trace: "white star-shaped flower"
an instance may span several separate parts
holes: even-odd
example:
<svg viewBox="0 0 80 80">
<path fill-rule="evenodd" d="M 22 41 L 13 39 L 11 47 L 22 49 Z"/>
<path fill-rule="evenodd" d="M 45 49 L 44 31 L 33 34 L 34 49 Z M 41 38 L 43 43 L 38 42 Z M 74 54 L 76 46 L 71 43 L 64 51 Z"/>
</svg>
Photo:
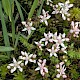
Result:
<svg viewBox="0 0 80 80">
<path fill-rule="evenodd" d="M 57 5 L 54 5 L 52 6 L 54 10 L 52 13 L 53 14 L 58 14 L 60 11 L 59 5 L 55 4 Z"/>
<path fill-rule="evenodd" d="M 13 58 L 13 63 L 10 64 L 6 67 L 9 69 L 11 69 L 11 73 L 14 73 L 12 72 L 16 71 L 17 67 L 21 73 L 23 70 L 21 67 L 22 65 L 23 67 L 23 65 L 22 61 L 18 61 L 18 63 L 14 57 Z"/>
<path fill-rule="evenodd" d="M 22 23 L 25 27 L 22 31 L 26 31 L 27 30 L 28 31 L 28 35 L 32 34 L 31 33 L 31 30 L 36 30 L 36 28 L 32 27 L 32 22 L 27 22 L 27 24 L 24 20 Z"/>
<path fill-rule="evenodd" d="M 68 0 L 64 3 L 58 3 L 58 5 L 59 5 L 61 9 L 60 12 L 62 15 L 63 20 L 66 20 L 66 17 L 69 17 L 70 15 L 68 12 L 69 8 L 73 7 L 73 4 L 70 4 L 70 1 Z"/>
<path fill-rule="evenodd" d="M 61 46 L 61 51 L 65 53 L 67 53 L 66 48 L 68 47 L 64 45 L 65 40 L 67 42 L 69 42 L 69 38 L 66 38 L 66 34 L 65 33 L 61 34 L 60 32 L 58 36 L 57 33 L 58 32 L 54 33 L 53 38 L 54 43 L 55 42 L 57 46 Z"/>
<path fill-rule="evenodd" d="M 46 11 L 46 13 L 44 9 L 42 11 L 42 15 L 39 16 L 40 20 L 40 22 L 45 22 L 46 26 L 48 26 L 48 24 L 47 20 L 51 17 L 48 13 L 50 11 Z"/>
<path fill-rule="evenodd" d="M 44 43 L 43 45 L 41 40 L 38 42 L 35 41 L 35 43 L 40 49 L 41 50 L 42 50 L 42 46 L 44 46 Z"/>
<path fill-rule="evenodd" d="M 56 39 L 52 40 L 55 42 L 56 42 L 57 45 L 62 45 L 60 46 L 65 47 L 64 43 L 62 43 L 66 40 L 64 39 L 62 39 L 61 34 L 59 34 Z"/>
<path fill-rule="evenodd" d="M 32 54 L 21 51 L 22 56 L 19 56 L 19 59 L 21 59 L 25 61 L 25 65 L 29 64 L 27 63 L 30 62 L 36 63 L 36 59 L 35 61 L 36 55 L 34 54 Z"/>
<path fill-rule="evenodd" d="M 79 36 L 80 29 L 79 28 L 80 22 L 76 22 L 72 21 L 71 23 L 72 29 L 71 28 L 70 32 L 71 34 L 72 32 L 74 37 L 79 37 L 78 34 Z"/>
<path fill-rule="evenodd" d="M 52 40 L 53 35 L 54 34 L 50 33 L 50 31 L 46 34 L 45 32 L 44 35 L 45 38 L 42 38 L 41 41 L 45 41 L 45 47 L 48 43 L 49 42 L 53 42 L 53 38 Z"/>
<path fill-rule="evenodd" d="M 58 3 L 58 5 L 53 6 L 54 12 L 53 10 L 52 14 L 58 14 L 58 13 L 62 14 L 62 16 L 63 20 L 67 20 L 65 19 L 69 20 L 69 18 L 66 18 L 70 16 L 70 13 L 68 13 L 69 9 L 74 6 L 73 5 L 72 3 L 71 5 L 69 0 L 68 0 L 64 3 Z"/>
<path fill-rule="evenodd" d="M 66 34 L 64 32 L 62 35 L 63 40 L 64 38 L 65 40 L 65 41 L 69 42 L 69 38 L 66 38 Z"/>
<path fill-rule="evenodd" d="M 67 47 L 62 47 L 61 50 L 62 52 L 67 53 L 66 48 L 68 47 L 66 46 Z"/>
<path fill-rule="evenodd" d="M 66 74 L 65 73 L 66 68 L 65 67 L 64 62 L 60 62 L 60 63 L 56 65 L 56 66 L 58 73 L 56 76 L 58 78 L 60 78 L 62 75 L 63 78 L 67 78 Z"/>
<path fill-rule="evenodd" d="M 43 76 L 46 74 L 44 73 L 48 73 L 48 69 L 45 67 L 46 63 L 46 59 L 42 60 L 39 59 L 37 64 L 38 64 L 39 67 L 36 68 L 35 71 L 40 70 L 40 74 Z"/>
<path fill-rule="evenodd" d="M 69 41 L 69 38 L 65 38 L 65 33 L 63 34 L 59 33 L 58 37 L 57 34 L 57 32 L 56 32 L 53 37 L 53 41 L 56 42 L 57 45 L 62 45 L 60 46 L 65 47 L 64 42 L 65 41 Z"/>
<path fill-rule="evenodd" d="M 67 12 L 69 9 L 69 8 L 73 7 L 73 4 L 70 4 L 70 1 L 68 0 L 64 3 L 58 3 L 58 4 L 61 8 L 66 10 Z"/>
<path fill-rule="evenodd" d="M 50 52 L 50 56 L 51 58 L 54 54 L 55 57 L 58 57 L 56 53 L 58 52 L 60 47 L 55 45 L 54 46 L 53 44 L 52 49 L 48 49 L 48 48 L 46 49 Z"/>
</svg>

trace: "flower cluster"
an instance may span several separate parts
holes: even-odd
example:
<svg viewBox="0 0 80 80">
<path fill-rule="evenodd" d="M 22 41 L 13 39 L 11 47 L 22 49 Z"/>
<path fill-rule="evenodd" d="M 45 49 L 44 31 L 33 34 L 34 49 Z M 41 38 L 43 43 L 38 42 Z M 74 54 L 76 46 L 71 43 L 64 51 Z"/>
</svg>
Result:
<svg viewBox="0 0 80 80">
<path fill-rule="evenodd" d="M 21 51 L 22 56 L 19 56 L 19 59 L 22 59 L 20 61 L 16 61 L 16 60 L 13 56 L 13 63 L 10 64 L 6 67 L 9 69 L 11 69 L 11 73 L 14 73 L 12 72 L 16 71 L 17 67 L 21 73 L 23 70 L 22 66 L 23 67 L 24 66 L 23 59 L 25 61 L 25 65 L 27 65 L 28 61 L 35 63 L 36 63 L 36 59 L 35 61 L 36 55 L 35 54 L 31 54 Z M 40 59 L 38 59 L 38 63 L 37 61 L 38 66 L 35 70 L 35 71 L 40 70 L 40 74 L 43 76 L 46 74 L 44 73 L 48 73 L 48 70 L 46 66 L 46 59 L 42 60 Z M 66 76 L 64 71 L 67 69 L 63 67 L 65 66 L 61 66 L 65 63 L 63 62 L 60 63 L 56 65 L 57 71 L 60 73 L 56 75 L 57 78 L 61 78 L 59 77 L 62 76 L 64 78 L 68 77 Z"/>
<path fill-rule="evenodd" d="M 58 57 L 56 53 L 60 50 L 65 53 L 67 53 L 66 48 L 68 47 L 64 45 L 64 42 L 67 41 L 68 43 L 69 39 L 70 38 L 64 38 L 66 37 L 64 32 L 62 35 L 60 32 L 58 36 L 57 33 L 57 32 L 53 34 L 54 33 L 50 33 L 50 31 L 46 34 L 45 32 L 44 35 L 45 38 L 42 38 L 39 42 L 35 42 L 35 45 L 36 43 L 38 47 L 42 50 L 43 45 L 44 46 L 47 46 L 49 42 L 53 44 L 51 49 L 46 48 L 48 52 L 49 50 L 50 54 L 50 58 L 53 54 L 55 57 Z M 43 43 L 44 41 L 44 45 Z"/>
<path fill-rule="evenodd" d="M 62 14 L 62 16 L 63 20 L 69 19 L 68 20 L 70 19 L 68 18 L 66 18 L 70 16 L 70 14 L 68 12 L 71 7 L 73 7 L 73 4 L 70 4 L 70 1 L 68 0 L 64 3 L 59 3 L 56 5 L 54 5 L 52 6 L 54 10 L 52 13 L 53 14 L 58 14 L 58 13 Z"/>
<path fill-rule="evenodd" d="M 35 57 L 36 59 L 36 54 L 32 54 L 21 51 L 22 56 L 19 56 L 19 60 L 20 59 L 25 61 L 25 65 L 29 64 L 27 63 L 30 62 L 36 63 Z"/>
<path fill-rule="evenodd" d="M 47 0 L 47 3 L 46 4 L 51 6 L 54 10 L 52 13 L 53 14 L 58 14 L 58 13 L 62 14 L 62 15 L 63 20 L 68 20 L 69 22 L 70 18 L 68 17 L 70 17 L 70 13 L 68 12 L 71 7 L 73 7 L 73 4 L 70 4 L 70 1 L 68 0 L 64 3 L 59 3 L 55 5 L 51 4 L 54 3 L 50 0 Z M 47 20 L 52 16 L 47 13 L 50 11 L 45 11 L 43 8 L 42 13 L 43 14 L 39 16 L 40 20 L 40 22 L 45 22 L 46 26 L 48 26 L 48 24 Z"/>
<path fill-rule="evenodd" d="M 36 43 L 38 47 L 42 50 L 42 46 L 46 46 L 48 43 L 49 42 L 53 42 L 53 38 L 52 40 L 53 34 L 49 32 L 47 33 L 48 34 L 44 33 L 44 37 L 46 38 L 42 38 L 39 42 L 35 42 L 35 45 Z M 44 42 L 45 42 L 45 44 L 41 43 Z"/>
<path fill-rule="evenodd" d="M 9 69 L 11 69 L 10 73 L 11 72 L 12 74 L 15 70 L 16 72 L 17 67 L 21 73 L 23 70 L 23 68 L 22 67 L 27 65 L 29 61 L 30 62 L 36 63 L 36 54 L 32 54 L 21 51 L 21 54 L 23 55 L 19 56 L 19 59 L 21 60 L 17 61 L 16 60 L 13 56 L 13 63 L 10 64 L 6 67 Z M 39 59 L 37 63 L 39 67 L 36 68 L 35 71 L 40 70 L 40 74 L 43 76 L 46 74 L 44 73 L 48 73 L 48 69 L 45 67 L 46 63 L 46 59 L 43 60 Z M 24 63 L 23 64 L 23 62 L 24 62 Z"/>
<path fill-rule="evenodd" d="M 63 42 L 65 41 L 69 41 L 69 39 L 67 38 L 65 38 L 65 33 L 63 34 L 59 33 L 61 34 L 57 35 L 57 31 L 55 34 L 51 33 L 50 34 L 50 30 L 47 34 L 45 32 L 44 35 L 45 38 L 42 38 L 39 42 L 35 42 L 35 45 L 36 43 L 41 50 L 42 50 L 42 46 L 47 46 L 49 42 L 52 43 L 53 43 L 53 45 L 51 49 L 46 48 L 48 52 L 49 50 L 50 54 L 50 57 L 54 55 L 56 57 L 58 57 L 56 53 L 60 50 L 60 47 L 61 45 L 62 47 L 61 49 L 63 50 L 63 52 L 67 53 L 66 52 L 65 50 L 66 49 L 65 46 Z M 15 61 L 17 60 L 14 58 L 13 59 L 13 63 L 10 64 L 6 67 L 9 69 L 11 69 L 11 73 L 14 73 L 12 72 L 16 71 L 16 70 L 18 67 L 19 71 L 21 71 L 22 73 L 23 69 L 22 67 L 27 65 L 29 61 L 30 62 L 36 63 L 36 54 L 32 54 L 21 51 L 21 56 L 19 56 L 19 61 Z M 35 71 L 40 70 L 40 73 L 43 77 L 47 72 L 48 74 L 48 68 L 46 66 L 46 59 L 40 60 L 42 59 L 38 59 L 38 63 L 37 61 L 38 66 L 35 70 Z M 63 63 L 62 62 L 58 65 L 57 63 L 57 69 L 58 67 L 57 71 L 61 74 L 57 74 L 57 77 L 58 79 L 61 75 L 63 78 L 66 78 L 64 71 L 67 69 L 64 69 L 64 65 L 62 68 Z M 44 42 L 44 44 L 41 43 Z M 63 49 L 62 48 L 65 48 L 65 49 Z"/>
<path fill-rule="evenodd" d="M 57 73 L 56 77 L 59 78 L 62 76 L 63 78 L 67 78 L 66 74 L 65 73 L 66 68 L 65 67 L 64 62 L 60 62 L 60 63 L 56 65 L 57 70 L 58 74 Z"/>
<path fill-rule="evenodd" d="M 56 31 L 54 34 L 49 31 L 50 32 L 46 33 L 44 31 L 44 37 L 37 42 L 35 40 L 34 42 L 42 52 L 43 48 L 45 48 L 50 55 L 51 58 L 53 56 L 57 58 L 60 56 L 58 56 L 58 52 L 67 53 L 66 48 L 67 50 L 67 45 L 66 47 L 65 42 L 69 42 L 69 38 L 66 38 L 66 34 L 64 32 L 63 34 L 59 33 L 59 35 Z M 48 68 L 46 66 L 47 59 L 38 59 L 38 62 L 36 58 L 38 58 L 35 56 L 37 56 L 36 54 L 32 54 L 21 51 L 21 56 L 19 56 L 19 61 L 15 61 L 17 60 L 13 57 L 13 63 L 10 64 L 6 67 L 12 71 L 9 72 L 13 73 L 18 68 L 21 73 L 23 70 L 23 68 L 21 67 L 28 65 L 29 62 L 33 63 L 37 63 L 38 65 L 38 67 L 34 70 L 36 71 L 40 70 L 40 73 L 43 77 L 47 72 L 48 74 Z M 54 3 L 50 0 L 47 0 L 47 3 L 46 4 L 51 6 L 52 8 L 53 6 L 54 12 L 53 10 L 52 14 L 56 14 L 60 13 L 62 16 L 63 20 L 67 20 L 65 19 L 69 20 L 70 13 L 68 13 L 69 9 L 74 6 L 72 5 L 74 4 L 70 4 L 69 0 L 68 0 L 64 3 L 59 3 L 55 5 L 52 4 Z M 64 77 L 62 78 L 67 78 L 67 77 L 65 73 L 66 69 L 64 63 L 64 62 L 60 62 L 60 63 L 56 65 L 56 68 L 58 69 L 56 69 L 58 73 L 56 76 L 57 78 Z M 80 26 L 80 22 L 76 22 L 72 21 L 71 24 L 71 28 L 70 33 L 72 33 L 74 37 L 80 37 L 78 36 L 80 31 L 79 26 Z M 47 27 L 48 25 L 48 21 L 46 20 L 50 19 L 51 15 L 47 14 L 50 12 L 48 11 L 44 11 L 46 10 L 42 9 L 42 15 L 39 16 L 40 22 L 42 23 L 43 21 L 46 25 Z M 27 22 L 27 24 L 24 20 L 22 23 L 25 27 L 22 31 L 26 31 L 26 30 L 28 31 L 28 35 L 30 35 L 32 30 L 36 30 L 36 28 L 32 27 L 33 24 L 31 20 L 31 22 Z M 65 63 L 67 61 L 65 58 Z M 50 47 L 49 45 L 50 43 Z"/>
<path fill-rule="evenodd" d="M 80 31 L 79 26 L 80 28 L 80 22 L 76 22 L 72 21 L 71 24 L 71 28 L 70 33 L 73 33 L 74 38 L 75 37 L 80 37 L 78 36 Z"/>
<path fill-rule="evenodd" d="M 23 70 L 22 66 L 24 66 L 23 59 L 25 61 L 25 65 L 27 65 L 29 61 L 35 63 L 36 63 L 36 59 L 35 61 L 36 57 L 36 54 L 31 54 L 21 51 L 22 56 L 19 56 L 19 59 L 21 60 L 17 61 L 16 60 L 13 56 L 13 63 L 10 64 L 6 67 L 9 69 L 11 69 L 11 73 L 14 73 L 12 72 L 16 71 L 17 67 L 21 73 Z"/>
</svg>

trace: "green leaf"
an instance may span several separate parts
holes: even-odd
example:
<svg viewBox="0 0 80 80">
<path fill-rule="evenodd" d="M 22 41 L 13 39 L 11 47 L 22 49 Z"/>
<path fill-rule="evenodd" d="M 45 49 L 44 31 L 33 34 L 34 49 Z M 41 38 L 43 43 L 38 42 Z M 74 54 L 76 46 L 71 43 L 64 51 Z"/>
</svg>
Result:
<svg viewBox="0 0 80 80">
<path fill-rule="evenodd" d="M 34 0 L 33 4 L 29 13 L 28 18 L 28 19 L 32 18 L 34 12 L 38 5 L 39 1 L 40 0 Z"/>
<path fill-rule="evenodd" d="M 34 48 L 34 45 L 27 42 L 27 39 L 23 38 L 25 37 L 20 36 L 19 39 L 21 43 L 23 43 L 24 46 L 27 47 L 27 48 L 29 51 Z"/>
<path fill-rule="evenodd" d="M 76 19 L 74 20 L 80 21 L 80 8 L 74 8 L 70 10 L 71 18 L 72 19 Z"/>
<path fill-rule="evenodd" d="M 45 0 L 42 0 L 42 3 L 37 13 L 37 17 L 38 16 L 41 14 L 42 7 L 44 3 Z"/>
<path fill-rule="evenodd" d="M 3 35 L 4 39 L 5 46 L 10 46 L 8 34 L 5 22 L 4 17 L 4 15 L 2 11 L 2 6 L 0 1 L 0 14 L 2 26 Z"/>
<path fill-rule="evenodd" d="M 57 63 L 59 62 L 58 58 L 55 58 L 54 56 L 50 58 L 51 62 L 52 63 L 58 64 Z"/>
<path fill-rule="evenodd" d="M 77 73 L 76 69 L 71 68 L 70 73 L 71 71 L 71 76 L 74 80 L 78 80 L 79 76 L 80 76 L 78 72 Z"/>
<path fill-rule="evenodd" d="M 22 21 L 24 21 L 24 17 L 19 3 L 17 0 L 15 0 L 16 5 L 20 15 Z"/>
<path fill-rule="evenodd" d="M 9 59 L 10 58 L 6 55 L 0 55 L 0 61 L 5 61 Z"/>
<path fill-rule="evenodd" d="M 47 28 L 43 27 L 38 29 L 40 33 L 44 34 L 44 33 L 46 29 Z"/>
<path fill-rule="evenodd" d="M 11 2 L 12 7 L 11 10 L 12 8 L 12 13 L 14 13 L 14 9 L 15 3 L 14 5 L 14 0 L 10 0 Z"/>
<path fill-rule="evenodd" d="M 12 27 L 12 37 L 13 45 L 14 47 L 15 37 L 15 24 L 13 16 L 12 17 L 11 25 Z"/>
<path fill-rule="evenodd" d="M 6 75 L 8 71 L 6 63 L 5 65 L 0 66 L 0 72 L 2 80 L 5 80 Z"/>
<path fill-rule="evenodd" d="M 4 10 L 9 17 L 9 18 L 11 22 L 11 9 L 10 0 L 2 0 L 2 2 Z"/>
<path fill-rule="evenodd" d="M 66 63 L 66 66 L 69 66 L 71 64 L 69 59 Z"/>
<path fill-rule="evenodd" d="M 14 45 L 15 49 L 17 46 L 20 34 L 20 32 L 18 32 L 18 35 L 16 36 L 15 47 Z"/>
<path fill-rule="evenodd" d="M 33 35 L 34 31 L 32 31 L 30 35 L 26 36 L 22 34 L 19 34 L 28 41 L 31 37 Z"/>
<path fill-rule="evenodd" d="M 70 58 L 75 59 L 80 59 L 80 51 L 78 52 L 73 50 L 69 50 L 68 52 L 68 56 L 70 56 Z"/>
<path fill-rule="evenodd" d="M 0 46 L 0 52 L 12 51 L 15 49 L 11 47 Z"/>
<path fill-rule="evenodd" d="M 15 22 L 16 24 L 16 20 L 17 21 L 19 17 L 19 13 L 17 13 L 15 17 L 14 23 Z"/>
<path fill-rule="evenodd" d="M 13 75 L 15 76 L 13 80 L 24 80 L 24 76 L 23 73 L 19 72 L 20 73 Z"/>
</svg>

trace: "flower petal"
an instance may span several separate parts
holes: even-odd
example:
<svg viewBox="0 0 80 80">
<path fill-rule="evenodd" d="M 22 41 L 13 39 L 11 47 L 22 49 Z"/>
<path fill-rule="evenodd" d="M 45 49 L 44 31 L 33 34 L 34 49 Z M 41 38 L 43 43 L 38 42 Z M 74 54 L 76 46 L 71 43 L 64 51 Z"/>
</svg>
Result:
<svg viewBox="0 0 80 80">
<path fill-rule="evenodd" d="M 56 77 L 59 78 L 60 78 L 60 74 L 57 74 Z"/>
<path fill-rule="evenodd" d="M 40 67 L 37 67 L 35 70 L 35 71 L 40 70 Z"/>
<path fill-rule="evenodd" d="M 15 66 L 12 70 L 11 68 L 11 73 L 13 73 L 16 69 L 16 68 Z"/>
<path fill-rule="evenodd" d="M 25 63 L 26 66 L 28 64 L 28 60 L 26 60 Z"/>
<path fill-rule="evenodd" d="M 48 26 L 48 23 L 46 19 L 45 22 L 46 26 Z"/>
<path fill-rule="evenodd" d="M 26 31 L 28 29 L 26 28 L 25 28 L 21 31 Z"/>
<path fill-rule="evenodd" d="M 36 28 L 32 27 L 31 26 L 31 30 L 36 30 Z"/>
</svg>

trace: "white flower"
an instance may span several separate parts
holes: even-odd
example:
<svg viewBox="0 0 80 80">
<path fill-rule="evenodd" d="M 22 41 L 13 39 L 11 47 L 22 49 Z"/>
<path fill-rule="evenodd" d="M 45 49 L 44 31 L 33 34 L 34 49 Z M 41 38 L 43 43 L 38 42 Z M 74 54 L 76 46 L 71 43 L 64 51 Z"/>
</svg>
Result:
<svg viewBox="0 0 80 80">
<path fill-rule="evenodd" d="M 70 14 L 68 12 L 62 9 L 60 12 L 62 15 L 63 20 L 66 20 L 67 18 L 65 18 L 70 16 Z M 68 18 L 68 19 L 69 19 L 70 18 Z"/>
<path fill-rule="evenodd" d="M 46 59 L 43 60 L 43 61 L 39 59 L 37 64 L 38 64 L 39 67 L 36 68 L 35 71 L 40 70 L 40 74 L 43 76 L 46 74 L 44 73 L 48 73 L 48 69 L 45 67 L 46 63 Z"/>
<path fill-rule="evenodd" d="M 58 57 L 56 53 L 57 52 L 59 51 L 59 46 L 54 45 L 53 44 L 52 49 L 46 49 L 50 52 L 50 56 L 51 58 L 54 54 L 55 57 Z"/>
<path fill-rule="evenodd" d="M 45 38 L 42 38 L 41 41 L 45 41 L 45 45 L 47 45 L 49 40 L 49 42 L 53 42 L 53 38 L 52 40 L 53 34 L 49 32 L 46 34 L 45 32 L 44 35 Z"/>
<path fill-rule="evenodd" d="M 49 5 L 50 3 L 54 3 L 50 0 L 47 0 L 47 3 L 45 4 Z"/>
<path fill-rule="evenodd" d="M 56 14 L 61 13 L 62 15 L 63 20 L 67 20 L 65 19 L 69 20 L 69 18 L 65 18 L 70 16 L 70 14 L 68 12 L 71 7 L 73 7 L 73 4 L 70 4 L 70 1 L 68 0 L 64 3 L 58 3 L 58 5 L 53 6 L 54 12 L 53 10 L 52 14 Z"/>
<path fill-rule="evenodd" d="M 73 7 L 73 4 L 70 4 L 70 1 L 68 0 L 64 3 L 58 3 L 58 4 L 61 8 L 66 9 L 67 12 L 69 9 L 69 8 Z"/>
<path fill-rule="evenodd" d="M 25 65 L 27 65 L 29 61 L 35 63 L 36 63 L 36 59 L 35 61 L 36 55 L 34 54 L 32 54 L 21 51 L 22 56 L 19 56 L 19 59 L 21 59 L 25 61 Z"/>
<path fill-rule="evenodd" d="M 58 14 L 60 12 L 59 7 L 59 5 L 55 4 L 57 5 L 54 5 L 52 6 L 54 10 L 52 13 L 53 14 Z"/>
<path fill-rule="evenodd" d="M 25 27 L 22 31 L 26 31 L 27 30 L 28 31 L 28 35 L 30 35 L 31 31 L 32 30 L 36 30 L 36 28 L 32 27 L 32 22 L 27 22 L 27 24 L 24 20 L 22 23 Z"/>
<path fill-rule="evenodd" d="M 60 62 L 60 63 L 56 65 L 56 66 L 58 73 L 56 76 L 58 78 L 60 78 L 62 75 L 63 78 L 67 78 L 66 74 L 65 73 L 66 68 L 65 67 L 64 62 Z"/>
<path fill-rule="evenodd" d="M 51 17 L 48 13 L 50 11 L 45 12 L 44 8 L 42 11 L 42 15 L 39 16 L 40 20 L 40 22 L 45 22 L 46 26 L 48 26 L 48 24 L 47 20 Z"/>
<path fill-rule="evenodd" d="M 69 38 L 65 38 L 66 37 L 66 34 L 64 32 L 62 35 L 63 40 L 64 39 L 65 39 L 65 41 L 69 42 Z"/>
<path fill-rule="evenodd" d="M 44 43 L 43 45 L 41 40 L 38 42 L 35 41 L 35 43 L 40 49 L 41 50 L 42 50 L 42 46 L 44 46 Z"/>
<path fill-rule="evenodd" d="M 57 37 L 57 33 L 56 31 L 53 35 L 53 39 L 56 40 L 58 36 Z"/>
<path fill-rule="evenodd" d="M 61 34 L 60 32 L 58 36 L 57 35 L 57 31 L 53 36 L 53 41 L 57 43 L 55 44 L 59 46 L 60 44 L 62 48 L 63 47 L 64 48 L 65 47 L 64 42 L 65 41 L 67 41 L 68 43 L 69 39 L 70 38 L 65 38 L 65 33 Z"/>
<path fill-rule="evenodd" d="M 18 63 L 14 57 L 13 58 L 13 63 L 10 64 L 6 67 L 9 69 L 11 69 L 11 73 L 13 73 L 18 67 L 19 71 L 23 72 L 22 71 L 24 70 L 20 67 L 22 66 L 23 66 L 23 65 L 22 61 L 18 61 Z"/>
<path fill-rule="evenodd" d="M 78 27 L 80 26 L 80 22 L 75 22 L 75 24 L 73 20 L 71 23 L 72 29 L 70 31 L 71 34 L 72 32 L 74 37 L 80 37 L 78 35 L 80 31 L 80 29 Z"/>
<path fill-rule="evenodd" d="M 67 53 L 66 48 L 68 47 L 62 47 L 61 50 L 62 52 Z"/>
<path fill-rule="evenodd" d="M 73 7 L 73 4 L 68 4 L 71 2 L 68 0 L 64 3 L 58 3 L 58 5 L 59 5 L 61 9 L 60 12 L 62 15 L 63 20 L 66 20 L 66 16 L 68 16 L 69 18 L 70 14 L 68 12 L 69 8 Z"/>
<path fill-rule="evenodd" d="M 58 47 L 61 46 L 61 51 L 65 53 L 67 53 L 66 48 L 68 47 L 64 45 L 64 41 L 69 42 L 69 38 L 66 38 L 65 34 L 66 35 L 65 33 L 61 34 L 60 32 L 58 36 L 57 37 L 57 33 L 58 32 L 54 33 L 53 38 L 54 43 L 55 42 Z"/>
<path fill-rule="evenodd" d="M 62 38 L 61 34 L 60 34 L 56 37 L 57 38 L 52 41 L 56 42 L 57 45 L 62 45 L 60 46 L 65 47 L 64 43 L 62 43 L 66 40 L 63 38 Z"/>
</svg>

